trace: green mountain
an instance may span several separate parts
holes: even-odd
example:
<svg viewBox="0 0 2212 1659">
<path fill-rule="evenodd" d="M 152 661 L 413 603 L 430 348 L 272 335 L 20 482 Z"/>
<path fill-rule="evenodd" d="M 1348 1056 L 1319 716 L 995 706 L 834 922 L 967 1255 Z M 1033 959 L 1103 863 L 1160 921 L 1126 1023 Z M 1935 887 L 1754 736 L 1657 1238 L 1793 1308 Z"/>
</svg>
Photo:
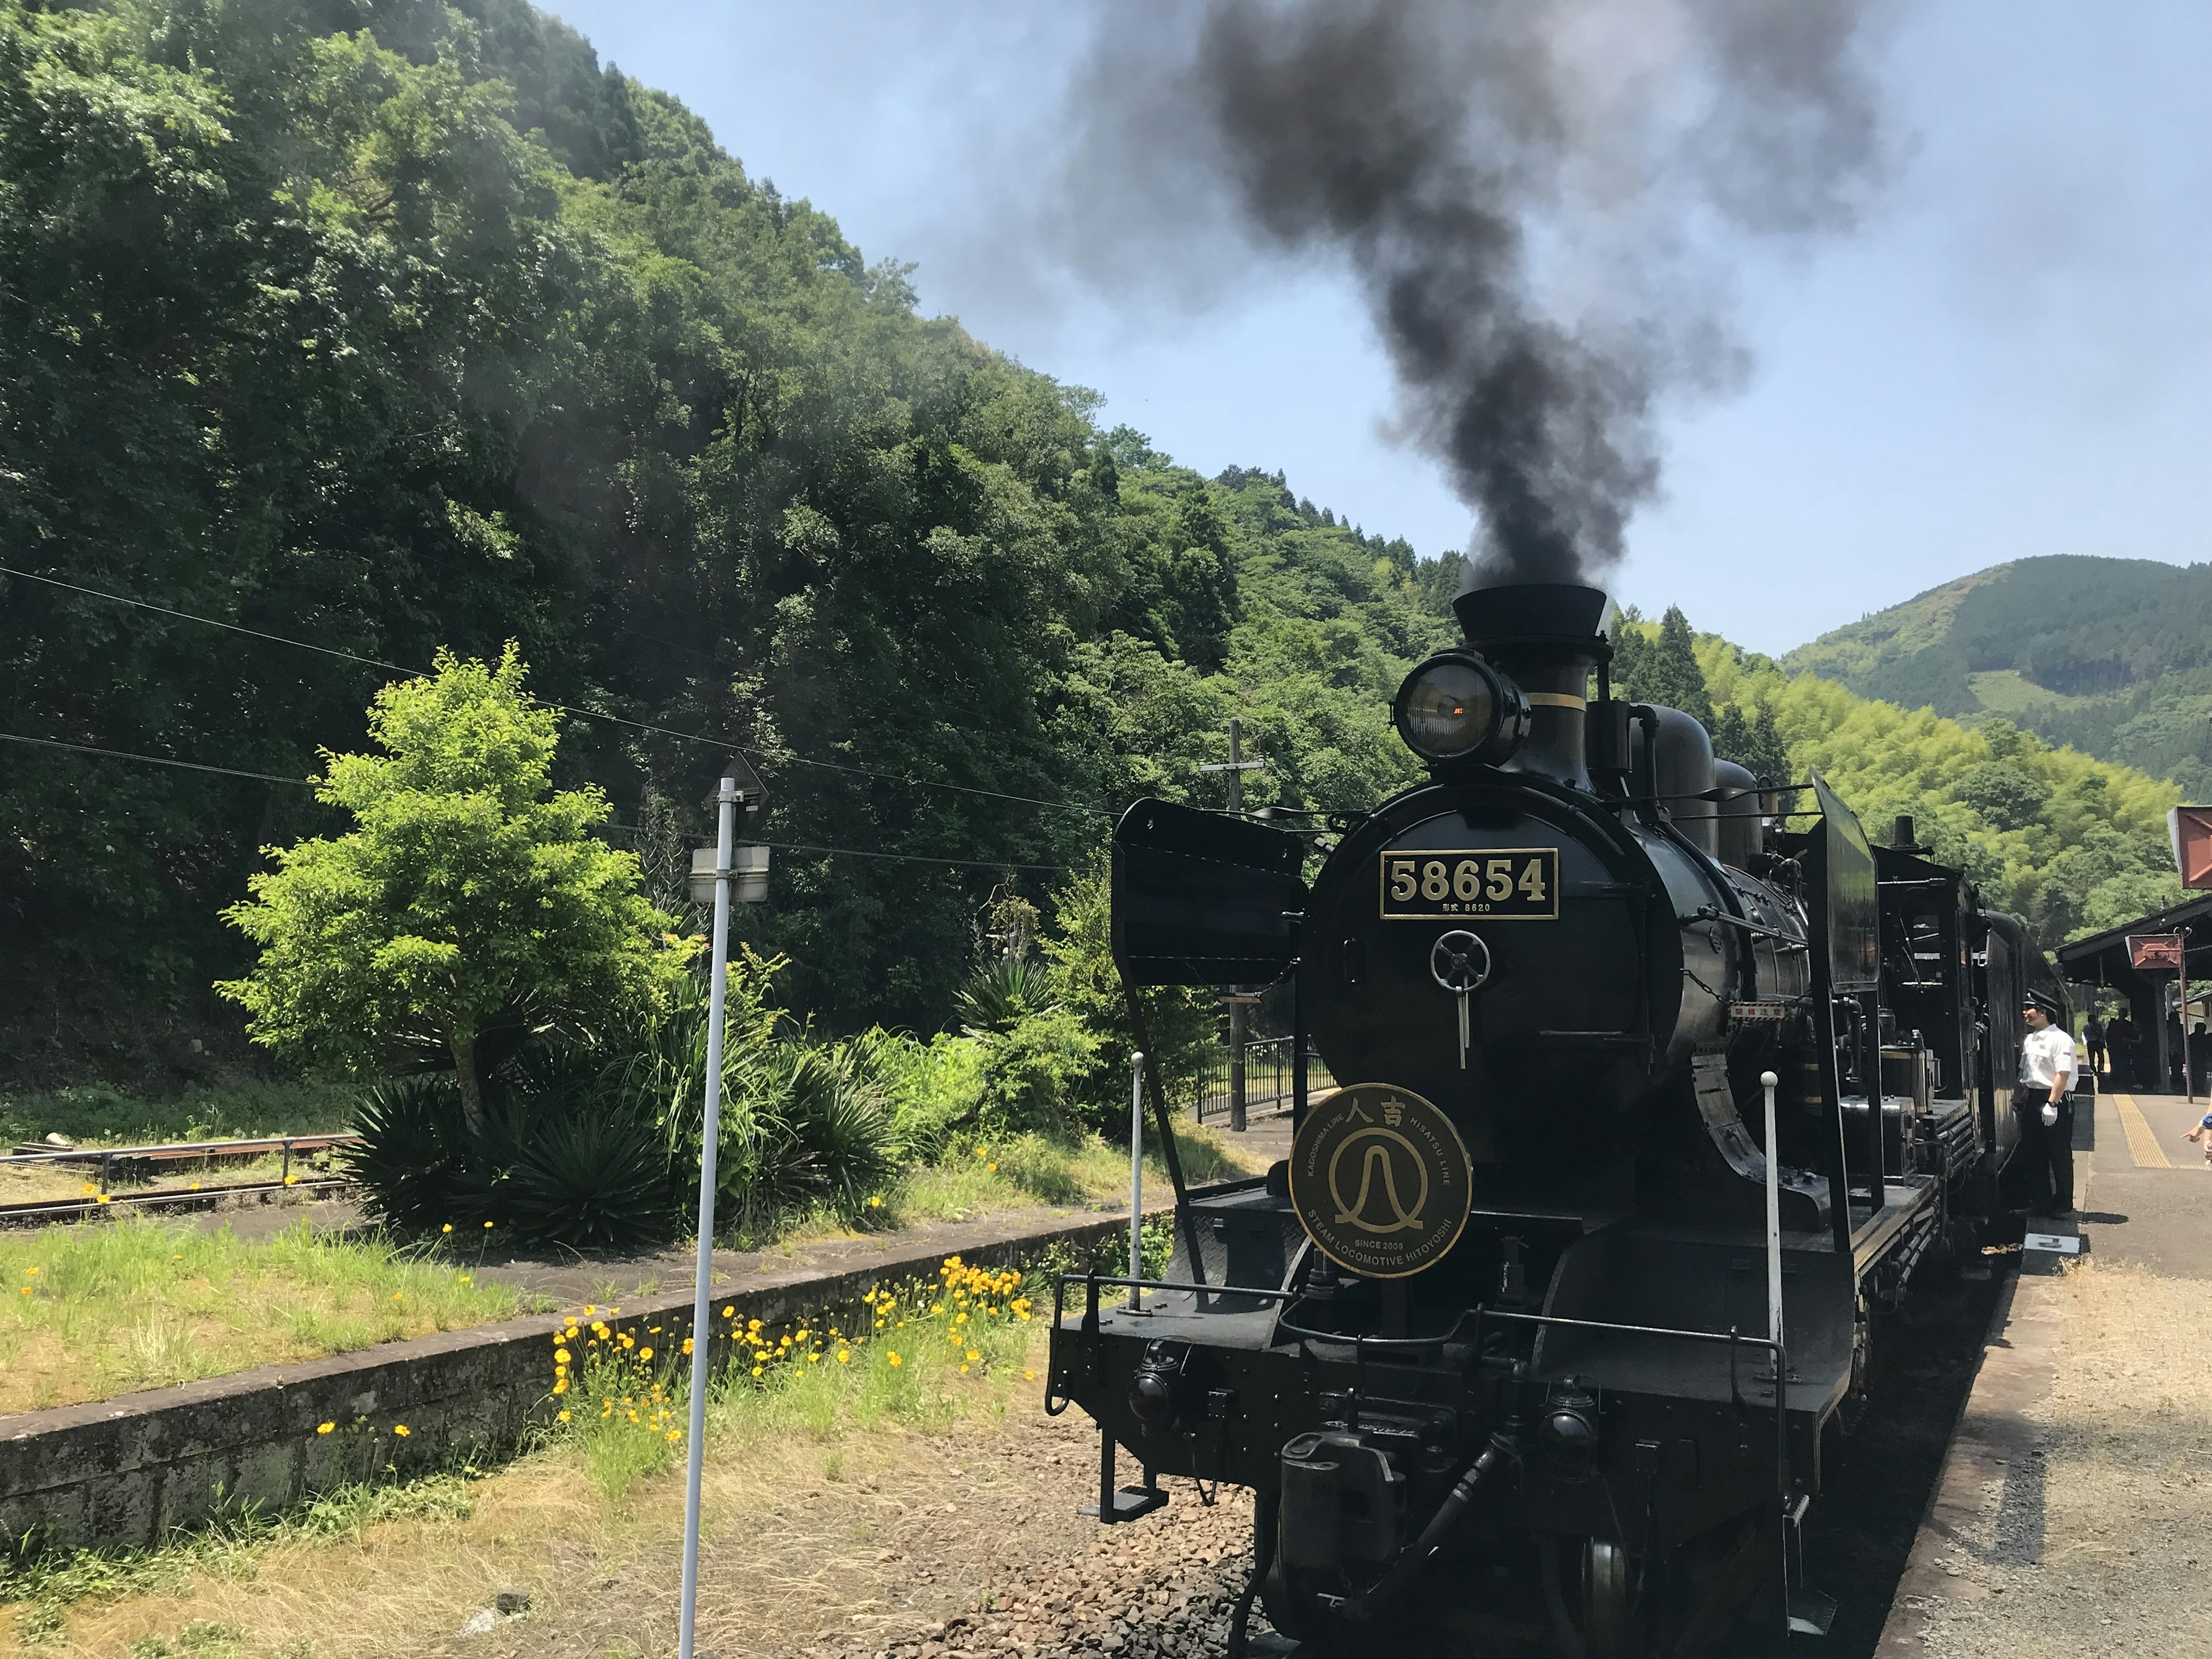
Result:
<svg viewBox="0 0 2212 1659">
<path fill-rule="evenodd" d="M 602 64 L 579 34 L 518 0 L 125 0 L 67 7 L 0 1 L 0 1076 L 190 1075 L 199 1051 L 240 1053 L 208 982 L 240 971 L 243 941 L 217 921 L 270 845 L 333 827 L 296 781 L 362 742 L 374 689 L 447 647 L 484 658 L 518 641 L 537 696 L 609 718 L 566 718 L 560 781 L 602 787 L 670 897 L 724 752 L 745 744 L 772 788 L 773 898 L 744 920 L 751 943 L 791 955 L 793 998 L 833 1025 L 939 1023 L 972 964 L 981 909 L 1009 889 L 1041 901 L 1099 849 L 1112 811 L 1140 789 L 1217 799 L 1231 716 L 1271 769 L 1247 781 L 1248 802 L 1360 805 L 1408 774 L 1386 706 L 1407 665 L 1443 636 L 1452 564 L 1359 531 L 1258 470 L 1206 479 L 1094 416 L 1097 403 L 919 311 L 900 265 L 865 258 L 828 214 L 752 175 L 684 105 Z M 105 760 L 85 749 L 163 757 L 175 768 Z"/>
<path fill-rule="evenodd" d="M 2047 740 L 2174 781 L 2191 799 L 2212 799 L 2212 564 L 2180 567 L 2149 561 L 2069 556 L 2023 560 L 1992 566 L 1826 635 L 1782 658 L 1784 669 L 1835 679 L 1862 695 L 1966 720 L 2001 716 Z"/>
</svg>

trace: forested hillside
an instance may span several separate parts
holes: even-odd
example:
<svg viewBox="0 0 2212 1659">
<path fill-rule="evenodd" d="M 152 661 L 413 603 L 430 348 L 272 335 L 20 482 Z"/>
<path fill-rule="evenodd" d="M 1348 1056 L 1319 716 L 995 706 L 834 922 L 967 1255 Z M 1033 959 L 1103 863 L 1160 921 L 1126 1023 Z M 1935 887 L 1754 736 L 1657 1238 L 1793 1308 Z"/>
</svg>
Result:
<svg viewBox="0 0 2212 1659">
<path fill-rule="evenodd" d="M 1113 811 L 1140 791 L 1216 801 L 1231 715 L 1270 769 L 1245 778 L 1245 801 L 1358 809 L 1414 775 L 1386 712 L 1406 668 L 1445 639 L 1456 562 L 1363 533 L 1258 469 L 1200 478 L 1065 387 L 918 311 L 901 267 L 866 258 L 825 213 L 752 177 L 681 104 L 601 66 L 585 41 L 515 0 L 131 0 L 56 12 L 0 0 L 0 732 L 74 749 L 0 742 L 0 1076 L 189 1076 L 243 1048 L 208 987 L 244 968 L 245 943 L 218 921 L 270 845 L 328 828 L 303 780 L 325 750 L 358 750 L 371 694 L 447 647 L 489 659 L 518 641 L 536 696 L 565 706 L 561 782 L 601 784 L 667 902 L 726 746 L 744 745 L 773 791 L 771 902 L 743 919 L 752 941 L 793 958 L 780 988 L 834 1030 L 879 1021 L 936 1030 L 975 963 L 981 914 L 1011 890 L 1041 905 L 1097 855 Z M 1710 694 L 1723 750 L 1767 773 L 1820 763 L 1870 816 L 1912 809 L 2006 899 L 2059 933 L 2164 895 L 2155 816 L 2173 792 L 2011 732 L 1904 714 L 1692 635 L 1679 613 L 1624 641 L 1624 684 L 1690 708 Z"/>
<path fill-rule="evenodd" d="M 2048 742 L 2001 717 L 1968 726 L 1932 712 L 1862 697 L 1843 684 L 1809 673 L 1788 676 L 1774 660 L 1708 635 L 1694 641 L 1698 670 L 1724 726 L 1772 731 L 1786 744 L 1794 777 L 1816 767 L 1856 810 L 1875 837 L 1886 840 L 1894 815 L 1911 813 L 1918 836 L 1942 860 L 1966 866 L 1991 901 L 2023 916 L 2047 948 L 2075 935 L 2126 921 L 2182 897 L 2167 840 L 2164 813 L 2179 797 L 2173 785 Z"/>
<path fill-rule="evenodd" d="M 774 791 L 775 897 L 747 927 L 795 959 L 787 988 L 830 1022 L 939 1024 L 969 966 L 979 907 L 1003 884 L 1040 897 L 1095 854 L 1112 809 L 1140 788 L 1203 793 L 1233 712 L 1272 769 L 1247 781 L 1248 799 L 1357 805 L 1407 775 L 1384 707 L 1406 664 L 1441 636 L 1445 565 L 1358 532 L 1255 471 L 1209 483 L 1093 417 L 1094 401 L 916 312 L 900 267 L 867 261 L 825 214 L 750 175 L 680 104 L 599 65 L 586 42 L 514 0 L 242 0 L 216 5 L 137 0 L 57 12 L 0 0 L 0 560 L 1 732 L 291 780 L 315 769 L 319 748 L 358 748 L 370 693 L 444 646 L 488 658 L 518 640 L 539 696 L 620 719 L 568 719 L 561 750 L 568 781 L 602 783 L 666 874 L 672 830 L 697 830 L 723 744 L 745 744 Z M 0 765 L 7 1069 L 19 1075 L 158 1062 L 189 1072 L 191 1040 L 214 1032 L 207 983 L 241 967 L 241 943 L 216 921 L 268 844 L 323 826 L 304 787 L 8 743 Z"/>
<path fill-rule="evenodd" d="M 2046 739 L 2175 781 L 2192 799 L 2212 796 L 2212 566 L 2180 567 L 2145 560 L 2055 556 L 1993 566 L 1826 635 L 1784 657 L 1784 667 L 1840 681 L 1863 695 L 1959 718 L 1999 714 Z"/>
</svg>

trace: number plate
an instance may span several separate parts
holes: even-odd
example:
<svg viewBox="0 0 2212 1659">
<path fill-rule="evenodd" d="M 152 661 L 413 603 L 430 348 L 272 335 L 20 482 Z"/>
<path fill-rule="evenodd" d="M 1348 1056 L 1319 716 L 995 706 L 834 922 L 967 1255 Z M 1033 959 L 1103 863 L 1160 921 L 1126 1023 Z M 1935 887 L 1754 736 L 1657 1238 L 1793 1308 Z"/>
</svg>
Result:
<svg viewBox="0 0 2212 1659">
<path fill-rule="evenodd" d="M 1479 916 L 1493 920 L 1556 920 L 1559 915 L 1559 850 L 1555 848 L 1387 852 L 1381 858 L 1380 916 L 1386 920 L 1426 920 Z"/>
</svg>

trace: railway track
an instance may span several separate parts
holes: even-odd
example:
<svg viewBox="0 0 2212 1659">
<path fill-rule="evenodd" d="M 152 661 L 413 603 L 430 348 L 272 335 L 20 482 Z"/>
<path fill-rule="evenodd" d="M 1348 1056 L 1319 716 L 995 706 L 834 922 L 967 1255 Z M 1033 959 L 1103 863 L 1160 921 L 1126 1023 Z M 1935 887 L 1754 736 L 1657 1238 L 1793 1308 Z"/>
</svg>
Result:
<svg viewBox="0 0 2212 1659">
<path fill-rule="evenodd" d="M 120 1210 L 156 1211 L 213 1208 L 228 1200 L 295 1191 L 308 1194 L 340 1191 L 351 1184 L 344 1177 L 295 1167 L 295 1162 L 359 1141 L 358 1134 L 345 1132 L 109 1147 L 21 1146 L 0 1159 L 0 1170 L 79 1170 L 87 1176 L 82 1194 L 0 1202 L 0 1228 L 53 1224 Z M 173 1174 L 259 1161 L 274 1157 L 282 1161 L 274 1178 L 138 1188 L 166 1171 Z"/>
<path fill-rule="evenodd" d="M 1224 1488 L 1214 1508 L 1202 1505 L 1194 1483 L 1174 1479 L 1170 1507 L 1135 1523 L 1097 1532 L 1075 1558 L 1038 1562 L 1022 1577 L 992 1580 L 969 1608 L 885 1644 L 842 1647 L 857 1659 L 1213 1659 L 1223 1652 L 1235 1604 L 1250 1571 L 1250 1502 L 1243 1492 Z M 1973 1376 L 2005 1266 L 1988 1279 L 1955 1283 L 1930 1297 L 1912 1320 L 1888 1322 L 1871 1406 L 1808 1523 L 1808 1553 L 1831 1566 L 1822 1587 L 1838 1596 L 1838 1613 L 1830 1637 L 1817 1644 L 1822 1659 L 1871 1659 Z M 1438 1659 L 1550 1659 L 1558 1650 L 1534 1629 L 1517 1640 L 1440 1634 L 1423 1650 Z M 1270 1632 L 1255 1610 L 1249 1654 L 1326 1659 L 1319 1650 L 1297 1647 Z M 1772 1659 L 1771 1642 L 1747 1636 L 1698 1659 Z M 1073 1487 L 1054 1486 L 1051 1501 L 1078 1501 Z M 928 1562 L 929 1569 L 957 1571 L 956 1563 Z"/>
</svg>

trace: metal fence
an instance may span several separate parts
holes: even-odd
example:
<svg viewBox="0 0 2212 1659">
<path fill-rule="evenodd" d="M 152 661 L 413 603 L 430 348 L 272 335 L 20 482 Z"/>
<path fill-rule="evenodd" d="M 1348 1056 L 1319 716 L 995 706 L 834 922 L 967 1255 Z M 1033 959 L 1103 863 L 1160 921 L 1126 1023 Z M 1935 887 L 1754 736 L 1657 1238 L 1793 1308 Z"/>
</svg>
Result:
<svg viewBox="0 0 2212 1659">
<path fill-rule="evenodd" d="M 1244 1098 L 1247 1117 L 1290 1113 L 1293 1101 L 1293 1068 L 1292 1038 L 1285 1036 L 1253 1041 L 1245 1044 Z M 1229 1053 L 1224 1048 L 1208 1060 L 1199 1078 L 1195 1115 L 1199 1123 L 1229 1121 L 1232 1115 L 1231 1072 Z M 1308 1048 L 1308 1077 L 1310 1097 L 1336 1086 L 1324 1062 Z"/>
</svg>

